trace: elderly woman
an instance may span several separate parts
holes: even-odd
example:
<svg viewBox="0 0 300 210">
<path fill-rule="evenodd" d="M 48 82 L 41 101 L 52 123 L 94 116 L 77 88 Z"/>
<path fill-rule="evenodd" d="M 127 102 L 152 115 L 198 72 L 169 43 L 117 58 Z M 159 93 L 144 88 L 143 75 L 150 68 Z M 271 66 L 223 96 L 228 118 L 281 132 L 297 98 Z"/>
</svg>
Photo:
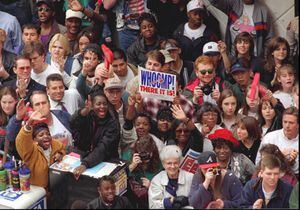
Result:
<svg viewBox="0 0 300 210">
<path fill-rule="evenodd" d="M 237 208 L 240 197 L 240 192 L 243 187 L 241 183 L 238 178 L 229 171 L 219 168 L 220 163 L 217 160 L 216 153 L 209 151 L 201 153 L 198 159 L 199 168 L 193 178 L 192 183 L 191 190 L 189 194 L 189 198 L 190 204 L 196 209 L 213 208 Z"/>
<path fill-rule="evenodd" d="M 217 155 L 218 161 L 220 164 L 220 168 L 223 169 L 231 170 L 235 176 L 237 176 L 244 185 L 250 178 L 255 170 L 255 166 L 253 162 L 245 155 L 241 153 L 237 153 L 233 152 L 234 147 L 239 146 L 239 141 L 233 136 L 232 132 L 226 129 L 220 129 L 209 135 L 208 138 L 211 139 L 214 151 Z"/>
<path fill-rule="evenodd" d="M 179 165 L 182 158 L 182 153 L 179 147 L 174 145 L 167 145 L 161 150 L 160 155 L 160 159 L 162 163 L 165 170 L 156 175 L 152 180 L 148 191 L 149 199 L 149 209 L 159 209 L 166 208 L 164 209 L 176 208 L 180 208 L 189 205 L 187 197 L 191 187 L 192 180 L 193 174 L 180 169 Z"/>
<path fill-rule="evenodd" d="M 215 105 L 211 103 L 207 102 L 205 102 L 197 112 L 197 117 L 199 121 L 199 123 L 195 123 L 196 128 L 198 129 L 205 138 L 204 139 L 204 145 L 203 150 L 206 151 L 212 151 L 213 149 L 211 142 L 207 139 L 208 135 L 213 133 L 217 130 L 223 128 L 218 124 L 221 124 L 221 113 L 218 107 Z"/>
</svg>

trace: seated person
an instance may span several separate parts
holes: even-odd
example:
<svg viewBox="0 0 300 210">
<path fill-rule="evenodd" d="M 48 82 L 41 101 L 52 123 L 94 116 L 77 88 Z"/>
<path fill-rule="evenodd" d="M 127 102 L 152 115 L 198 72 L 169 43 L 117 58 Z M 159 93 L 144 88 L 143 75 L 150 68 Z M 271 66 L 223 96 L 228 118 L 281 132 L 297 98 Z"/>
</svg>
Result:
<svg viewBox="0 0 300 210">
<path fill-rule="evenodd" d="M 268 208 L 272 209 L 277 208 L 289 208 L 289 199 L 293 188 L 290 184 L 283 182 L 280 178 L 280 160 L 276 156 L 272 155 L 266 155 L 261 159 L 260 166 L 260 177 L 249 181 L 247 183 L 244 187 L 241 194 L 240 207 L 243 208 L 251 208 L 255 209 Z"/>
<path fill-rule="evenodd" d="M 218 129 L 214 133 L 209 135 L 208 138 L 211 139 L 213 147 L 218 159 L 219 164 L 221 169 L 231 170 L 235 176 L 239 178 L 243 185 L 250 179 L 255 170 L 255 166 L 253 162 L 245 155 L 241 153 L 236 153 L 232 150 L 239 145 L 239 141 L 233 137 L 233 133 L 226 129 Z"/>
<path fill-rule="evenodd" d="M 180 169 L 179 166 L 182 159 L 182 153 L 179 147 L 175 145 L 167 145 L 161 150 L 160 155 L 160 159 L 162 163 L 165 170 L 162 171 L 155 176 L 151 181 L 150 187 L 148 191 L 149 199 L 149 208 L 152 209 L 163 209 L 161 208 L 170 209 L 172 208 L 177 209 L 190 205 L 189 204 L 187 196 L 191 188 L 193 174 L 186 171 Z"/>
<path fill-rule="evenodd" d="M 81 109 L 73 115 L 70 124 L 74 138 L 74 143 L 75 147 L 81 154 L 81 165 L 74 169 L 73 173 L 76 179 L 88 168 L 93 167 L 102 162 L 120 158 L 119 157 L 118 152 L 118 147 L 120 136 L 120 127 L 117 115 L 112 106 L 105 95 L 102 91 L 95 91 L 88 98 L 83 109 Z"/>
<path fill-rule="evenodd" d="M 117 196 L 116 193 L 116 187 L 115 180 L 110 176 L 104 176 L 100 178 L 98 186 L 99 197 L 91 201 L 87 204 L 87 209 L 108 209 L 106 208 L 113 209 L 132 209 L 132 207 L 130 203 L 126 197 L 122 196 Z"/>
<path fill-rule="evenodd" d="M 49 166 L 56 161 L 60 161 L 65 154 L 64 145 L 60 142 L 52 138 L 47 124 L 43 123 L 37 123 L 37 122 L 45 119 L 42 114 L 40 110 L 37 110 L 32 113 L 29 118 L 25 124 L 21 129 L 16 139 L 16 147 L 19 154 L 21 158 L 28 166 L 31 172 L 30 183 L 34 185 L 42 187 L 47 188 L 48 184 L 48 176 Z"/>
<path fill-rule="evenodd" d="M 201 153 L 198 159 L 199 169 L 193 177 L 191 189 L 189 195 L 189 199 L 190 203 L 195 209 L 214 208 L 218 209 L 221 208 L 237 208 L 240 197 L 240 192 L 242 189 L 242 185 L 238 178 L 229 171 L 219 168 L 220 165 L 217 160 L 217 155 L 213 152 L 208 151 Z"/>
</svg>

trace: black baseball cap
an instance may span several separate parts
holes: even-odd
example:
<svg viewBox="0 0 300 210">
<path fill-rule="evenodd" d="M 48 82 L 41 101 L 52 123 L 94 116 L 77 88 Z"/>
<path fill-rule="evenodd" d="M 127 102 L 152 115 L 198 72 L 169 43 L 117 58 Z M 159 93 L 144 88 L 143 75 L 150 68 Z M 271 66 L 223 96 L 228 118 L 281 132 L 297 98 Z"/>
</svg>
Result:
<svg viewBox="0 0 300 210">
<path fill-rule="evenodd" d="M 205 169 L 218 167 L 220 165 L 218 161 L 217 162 L 217 157 L 215 153 L 211 151 L 206 151 L 201 153 L 198 159 L 199 168 Z"/>
<path fill-rule="evenodd" d="M 50 10 L 54 10 L 54 5 L 52 0 L 37 0 L 36 3 L 36 4 L 38 7 L 43 4 L 45 4 L 50 8 L 52 9 Z"/>
</svg>

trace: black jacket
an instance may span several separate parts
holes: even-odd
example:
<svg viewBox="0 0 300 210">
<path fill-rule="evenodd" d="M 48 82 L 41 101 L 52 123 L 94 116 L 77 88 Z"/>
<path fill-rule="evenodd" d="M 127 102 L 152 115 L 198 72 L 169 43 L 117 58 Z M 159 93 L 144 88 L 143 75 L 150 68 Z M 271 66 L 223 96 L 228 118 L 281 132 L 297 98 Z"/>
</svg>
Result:
<svg viewBox="0 0 300 210">
<path fill-rule="evenodd" d="M 174 33 L 173 36 L 179 43 L 181 47 L 182 53 L 181 53 L 183 61 L 184 60 L 186 60 L 194 62 L 196 58 L 203 54 L 203 46 L 208 42 L 214 41 L 217 42 L 218 40 L 217 36 L 207 27 L 205 29 L 203 33 L 203 36 L 198 38 L 194 40 L 189 39 L 188 37 L 184 36 L 184 27 L 185 23 L 179 26 Z"/>
<path fill-rule="evenodd" d="M 104 161 L 108 161 L 119 158 L 118 153 L 118 148 L 120 137 L 120 127 L 118 119 L 113 113 L 108 112 L 105 118 L 101 119 L 97 117 L 94 111 L 90 111 L 87 116 L 80 116 L 80 110 L 73 115 L 70 125 L 72 133 L 74 140 L 74 144 L 76 148 L 83 152 L 82 163 L 84 165 L 88 168 L 90 168 Z"/>
<path fill-rule="evenodd" d="M 87 204 L 87 209 L 131 209 L 133 208 L 129 201 L 126 197 L 120 196 L 116 196 L 114 201 L 112 205 L 113 206 L 109 206 L 105 205 L 99 197 L 93 200 Z"/>
</svg>

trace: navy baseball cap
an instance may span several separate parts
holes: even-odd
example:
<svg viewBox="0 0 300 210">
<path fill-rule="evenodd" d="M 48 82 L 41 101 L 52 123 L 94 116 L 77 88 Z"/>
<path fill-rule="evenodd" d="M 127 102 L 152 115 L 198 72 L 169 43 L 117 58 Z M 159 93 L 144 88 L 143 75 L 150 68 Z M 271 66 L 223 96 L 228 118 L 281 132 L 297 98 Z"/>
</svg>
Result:
<svg viewBox="0 0 300 210">
<path fill-rule="evenodd" d="M 239 63 L 235 63 L 231 68 L 231 73 L 234 73 L 240 71 L 249 71 L 250 69 L 246 67 L 246 66 L 241 63 L 237 62 Z"/>
</svg>

